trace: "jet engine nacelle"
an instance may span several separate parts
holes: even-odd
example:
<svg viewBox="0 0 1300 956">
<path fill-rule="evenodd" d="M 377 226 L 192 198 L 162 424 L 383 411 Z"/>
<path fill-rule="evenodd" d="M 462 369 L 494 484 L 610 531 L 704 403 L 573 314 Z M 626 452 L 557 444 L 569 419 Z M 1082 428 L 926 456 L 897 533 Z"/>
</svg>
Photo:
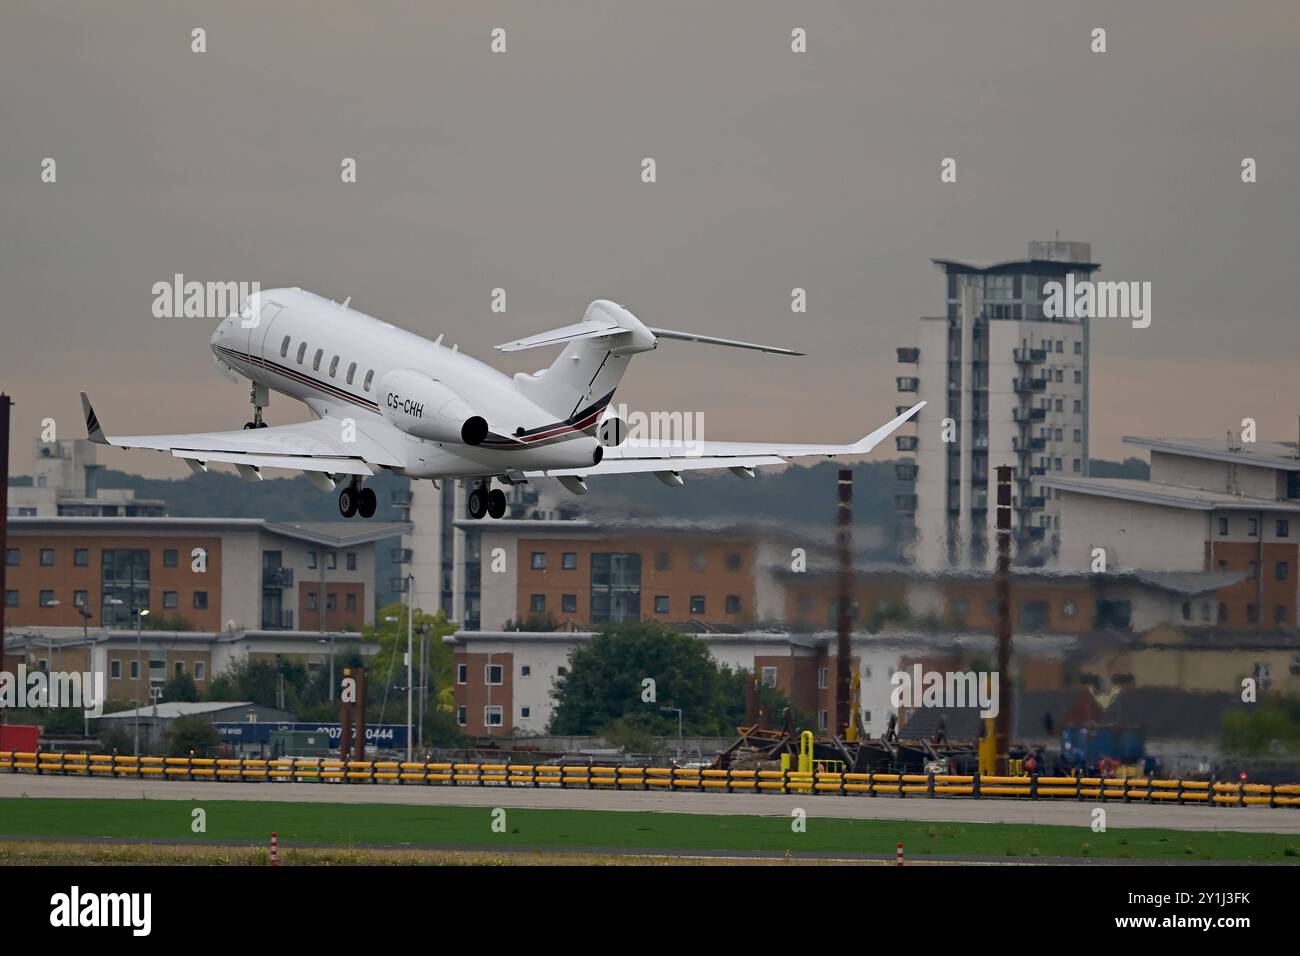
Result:
<svg viewBox="0 0 1300 956">
<path fill-rule="evenodd" d="M 415 369 L 399 368 L 391 371 L 381 379 L 379 393 L 380 410 L 385 419 L 404 432 L 426 440 L 478 445 L 487 437 L 488 428 L 485 418 L 475 414 L 463 397 L 448 386 Z"/>
</svg>

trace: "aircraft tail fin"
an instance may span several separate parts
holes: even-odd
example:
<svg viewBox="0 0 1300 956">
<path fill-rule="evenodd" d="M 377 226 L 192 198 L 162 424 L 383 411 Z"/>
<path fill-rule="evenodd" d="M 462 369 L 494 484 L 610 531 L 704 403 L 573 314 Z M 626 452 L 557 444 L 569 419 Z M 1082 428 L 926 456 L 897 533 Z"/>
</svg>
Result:
<svg viewBox="0 0 1300 956">
<path fill-rule="evenodd" d="M 80 396 L 89 440 L 99 444 L 109 444 L 91 404 L 86 392 L 81 392 Z"/>
</svg>

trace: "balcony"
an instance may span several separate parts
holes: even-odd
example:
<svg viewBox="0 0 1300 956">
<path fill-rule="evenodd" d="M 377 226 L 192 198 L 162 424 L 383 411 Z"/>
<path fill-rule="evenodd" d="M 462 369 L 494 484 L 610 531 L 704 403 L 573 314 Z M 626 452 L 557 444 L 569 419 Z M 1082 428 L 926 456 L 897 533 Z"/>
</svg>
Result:
<svg viewBox="0 0 1300 956">
<path fill-rule="evenodd" d="M 1021 347 L 1014 350 L 1014 361 L 1019 364 L 1031 364 L 1046 362 L 1047 355 L 1046 350 Z"/>
<path fill-rule="evenodd" d="M 911 514 L 915 512 L 917 507 L 917 496 L 913 494 L 911 495 L 901 494 L 895 496 L 895 505 L 896 509 L 902 512 Z"/>
<path fill-rule="evenodd" d="M 1025 424 L 1042 421 L 1046 418 L 1047 410 L 1043 408 L 1015 408 L 1013 411 L 1013 420 L 1018 423 Z"/>
<path fill-rule="evenodd" d="M 1024 394 L 1028 393 L 1045 391 L 1047 386 L 1047 380 L 1044 378 L 1018 378 L 1013 380 L 1013 390 L 1018 393 Z"/>
<path fill-rule="evenodd" d="M 897 377 L 897 391 L 907 393 L 916 393 L 919 389 L 919 379 L 916 377 Z"/>
<path fill-rule="evenodd" d="M 913 462 L 901 462 L 895 464 L 895 471 L 896 479 L 900 481 L 911 481 L 916 479 L 918 471 L 917 465 Z"/>
<path fill-rule="evenodd" d="M 405 577 L 395 577 L 390 579 L 390 591 L 405 594 L 409 586 L 409 579 Z"/>
<path fill-rule="evenodd" d="M 294 569 L 286 567 L 265 567 L 262 573 L 262 585 L 264 589 L 279 589 L 290 588 L 294 586 Z"/>
<path fill-rule="evenodd" d="M 1041 496 L 1032 496 L 1021 499 L 1021 507 L 1027 509 L 1041 509 L 1045 507 L 1046 501 L 1045 497 Z"/>
<path fill-rule="evenodd" d="M 277 614 L 264 613 L 262 619 L 262 630 L 292 630 L 294 626 L 294 611 L 290 609 L 280 609 Z"/>
<path fill-rule="evenodd" d="M 1032 451 L 1041 451 L 1045 449 L 1046 445 L 1046 439 L 1039 437 L 1032 437 L 1026 440 L 1018 437 L 1013 437 L 1012 443 L 1014 451 L 1019 453 L 1026 454 Z"/>
<path fill-rule="evenodd" d="M 396 548 L 391 550 L 390 559 L 393 563 L 400 564 L 410 563 L 413 559 L 413 553 L 412 549 L 406 548 Z"/>
<path fill-rule="evenodd" d="M 1029 475 L 1032 477 L 1041 477 L 1047 475 L 1048 471 L 1047 466 L 1032 466 L 1029 470 Z"/>
<path fill-rule="evenodd" d="M 918 438 L 915 436 L 896 436 L 896 449 L 899 451 L 916 451 L 918 447 Z"/>
<path fill-rule="evenodd" d="M 1040 526 L 1033 526 L 1026 529 L 1028 538 L 1032 540 L 1039 541 L 1044 540 L 1046 529 Z"/>
<path fill-rule="evenodd" d="M 904 363 L 914 364 L 918 362 L 920 352 L 919 348 L 911 347 L 901 347 L 897 349 L 897 362 Z"/>
</svg>

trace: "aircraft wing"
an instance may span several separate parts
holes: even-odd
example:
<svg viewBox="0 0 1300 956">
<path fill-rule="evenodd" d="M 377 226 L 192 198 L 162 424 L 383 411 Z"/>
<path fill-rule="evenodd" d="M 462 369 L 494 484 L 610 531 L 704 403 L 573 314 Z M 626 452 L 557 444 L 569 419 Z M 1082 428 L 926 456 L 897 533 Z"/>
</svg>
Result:
<svg viewBox="0 0 1300 956">
<path fill-rule="evenodd" d="M 523 477 L 583 478 L 608 474 L 651 472 L 664 476 L 685 471 L 729 468 L 746 471 L 760 465 L 784 464 L 791 459 L 806 457 L 847 457 L 867 454 L 920 411 L 926 403 L 921 402 L 854 443 L 843 445 L 801 443 L 699 442 L 669 442 L 628 438 L 619 446 L 606 448 L 601 463 L 590 467 L 523 472 Z"/>
<path fill-rule="evenodd" d="M 328 418 L 296 424 L 235 431 L 164 435 L 106 436 L 86 394 L 81 395 L 89 439 L 97 443 L 131 449 L 152 449 L 167 452 L 199 471 L 205 470 L 208 462 L 231 463 L 247 478 L 260 478 L 259 468 L 265 467 L 314 473 L 369 476 L 375 474 L 372 466 L 401 465 L 399 461 L 377 442 L 365 435 L 359 424 L 355 430 L 356 441 L 343 442 L 344 424 L 340 419 Z"/>
</svg>

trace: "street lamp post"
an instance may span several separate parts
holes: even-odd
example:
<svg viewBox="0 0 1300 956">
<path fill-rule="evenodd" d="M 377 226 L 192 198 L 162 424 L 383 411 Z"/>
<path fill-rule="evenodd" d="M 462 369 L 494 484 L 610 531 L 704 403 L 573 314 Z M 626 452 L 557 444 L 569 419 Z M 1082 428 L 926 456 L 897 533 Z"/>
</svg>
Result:
<svg viewBox="0 0 1300 956">
<path fill-rule="evenodd" d="M 149 609 L 136 609 L 137 625 L 137 703 L 134 725 L 134 756 L 140 757 L 140 713 L 144 702 L 140 692 L 139 681 L 145 677 L 142 665 L 142 626 L 143 618 L 149 614 Z"/>
<path fill-rule="evenodd" d="M 413 588 L 414 580 L 413 575 L 407 574 L 407 650 L 406 654 L 407 676 L 407 762 L 412 761 L 413 735 L 413 626 Z"/>
</svg>

